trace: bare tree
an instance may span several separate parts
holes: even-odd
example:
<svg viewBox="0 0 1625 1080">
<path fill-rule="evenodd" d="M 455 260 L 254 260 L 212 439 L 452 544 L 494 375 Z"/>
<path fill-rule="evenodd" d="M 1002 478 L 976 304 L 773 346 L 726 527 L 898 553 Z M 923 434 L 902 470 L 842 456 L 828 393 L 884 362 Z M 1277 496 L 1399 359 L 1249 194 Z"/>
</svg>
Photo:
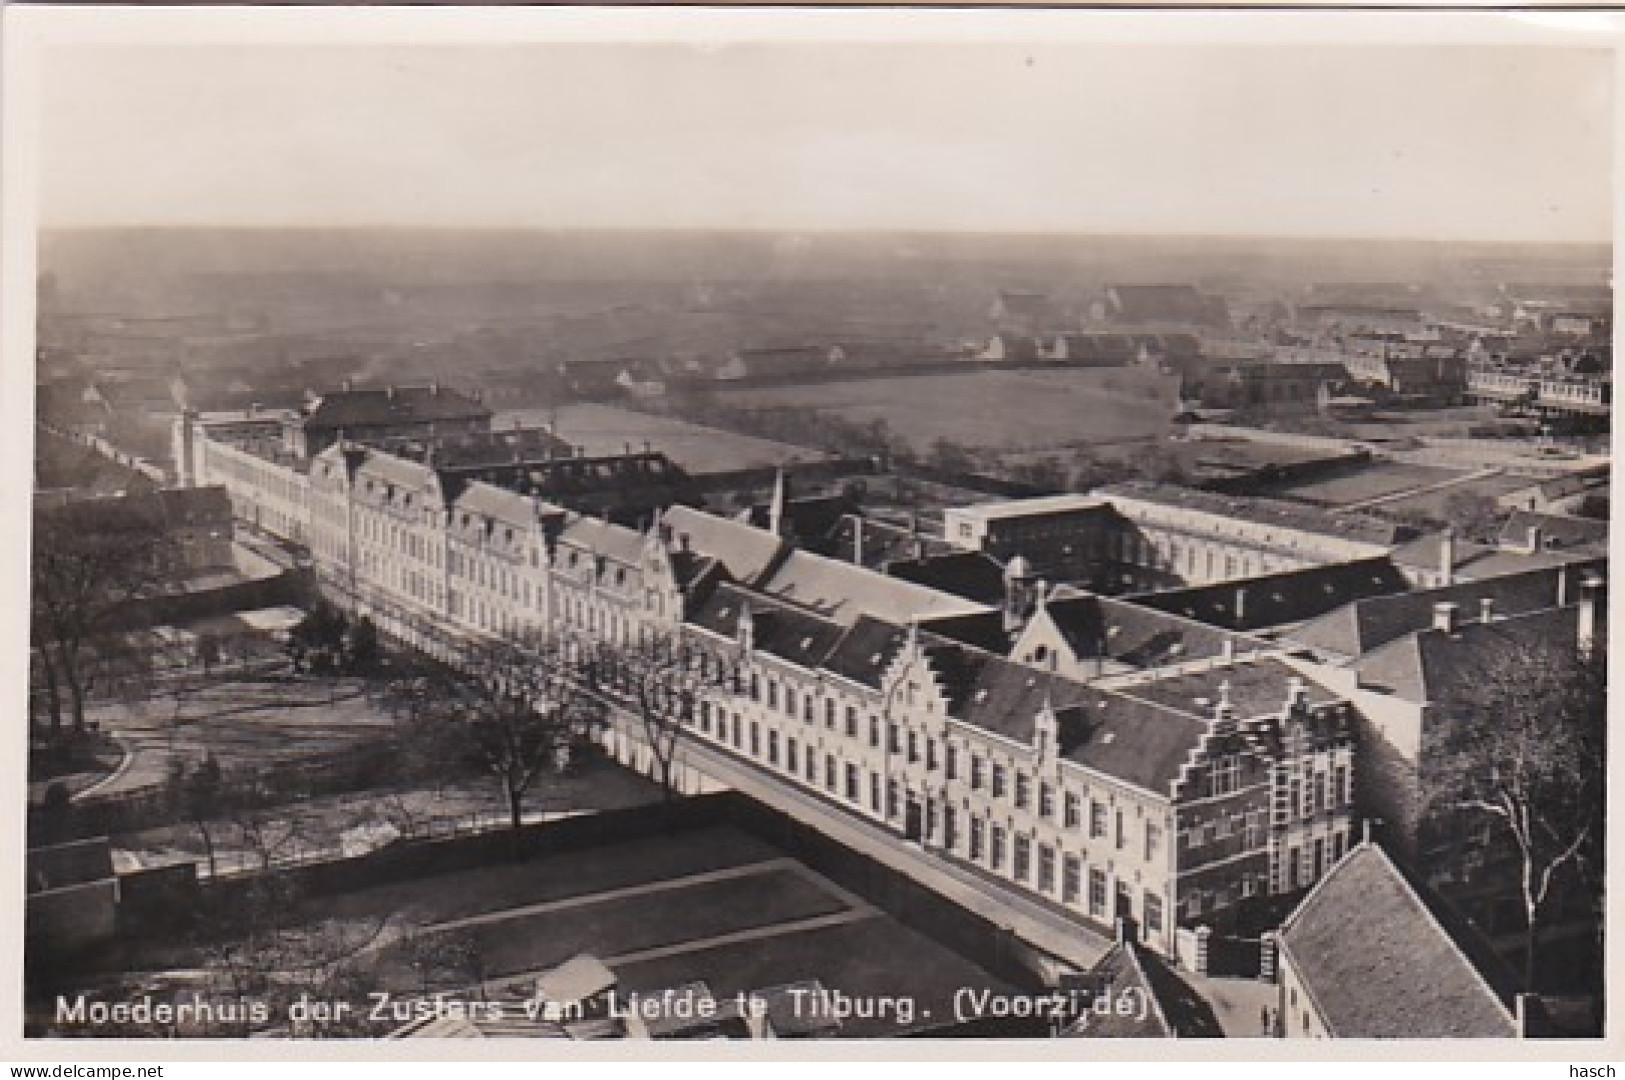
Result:
<svg viewBox="0 0 1625 1080">
<path fill-rule="evenodd" d="M 694 723 L 696 708 L 709 690 L 734 686 L 736 665 L 730 660 L 702 649 L 672 632 L 643 630 L 628 642 L 594 642 L 582 675 L 595 691 L 609 695 L 636 717 L 656 769 L 664 800 L 669 803 L 677 793 L 675 769 L 680 744 Z"/>
<path fill-rule="evenodd" d="M 129 604 L 158 590 L 167 570 L 162 529 L 143 512 L 129 507 L 87 502 L 35 513 L 33 534 L 31 612 L 32 657 L 43 692 L 50 735 L 59 737 L 66 719 L 76 732 L 84 729 L 86 699 L 92 687 L 98 643 L 104 652 L 116 651 L 116 635 Z"/>
<path fill-rule="evenodd" d="M 522 633 L 462 645 L 454 662 L 457 670 L 426 661 L 390 695 L 392 705 L 410 721 L 417 743 L 443 755 L 443 760 L 466 759 L 499 784 L 512 829 L 521 827 L 525 801 L 540 777 L 563 768 L 575 746 L 591 738 L 604 724 L 605 708 L 581 684 L 575 661 L 561 639 L 540 634 Z"/>
<path fill-rule="evenodd" d="M 1519 891 L 1526 918 L 1524 978 L 1533 991 L 1541 917 L 1556 885 L 1566 873 L 1579 871 L 1582 878 L 1602 849 L 1605 767 L 1606 661 L 1599 653 L 1567 650 L 1556 644 L 1520 641 L 1499 650 L 1464 675 L 1456 689 L 1428 779 L 1435 808 L 1487 822 L 1513 840 L 1520 864 Z"/>
</svg>

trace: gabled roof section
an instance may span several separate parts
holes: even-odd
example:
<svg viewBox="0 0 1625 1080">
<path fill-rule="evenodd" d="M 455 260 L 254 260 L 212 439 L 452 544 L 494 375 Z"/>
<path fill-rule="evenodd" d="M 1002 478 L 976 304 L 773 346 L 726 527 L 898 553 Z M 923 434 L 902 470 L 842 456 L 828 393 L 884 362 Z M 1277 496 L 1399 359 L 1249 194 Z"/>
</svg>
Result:
<svg viewBox="0 0 1625 1080">
<path fill-rule="evenodd" d="M 1225 693 L 1238 718 L 1244 719 L 1279 714 L 1286 706 L 1289 686 L 1295 681 L 1304 689 L 1306 703 L 1312 708 L 1343 700 L 1338 694 L 1303 676 L 1301 672 L 1275 657 L 1261 657 L 1225 664 L 1204 665 L 1197 669 L 1146 678 L 1133 675 L 1112 685 L 1122 693 L 1170 708 L 1206 717 Z"/>
<path fill-rule="evenodd" d="M 719 559 L 734 579 L 746 584 L 753 584 L 775 565 L 787 549 L 785 542 L 770 532 L 686 506 L 676 505 L 665 510 L 661 519 L 675 537 L 686 537 L 693 551 Z"/>
<path fill-rule="evenodd" d="M 1363 598 L 1408 592 L 1411 585 L 1399 568 L 1386 555 L 1195 587 L 1133 596 L 1128 603 L 1182 616 L 1212 626 L 1240 632 L 1301 623 Z"/>
<path fill-rule="evenodd" d="M 1513 1038 L 1519 1034 L 1507 1000 L 1476 966 L 1460 939 L 1464 931 L 1440 921 L 1437 900 L 1432 906 L 1381 848 L 1369 842 L 1358 845 L 1316 885 L 1281 926 L 1281 948 L 1332 1036 L 1349 1038 Z"/>
<path fill-rule="evenodd" d="M 643 555 L 645 536 L 639 531 L 585 515 L 576 515 L 567 521 L 558 537 L 560 543 L 576 547 L 625 565 L 634 566 L 639 564 Z"/>
<path fill-rule="evenodd" d="M 1167 798 L 1184 765 L 1190 760 L 1210 726 L 1208 719 L 1119 693 L 1095 688 L 1071 710 L 1058 710 L 1058 719 L 1066 711 L 1073 713 L 1081 739 L 1064 751 L 1065 759 Z"/>
<path fill-rule="evenodd" d="M 1251 496 L 1230 495 L 1147 481 L 1127 481 L 1098 489 L 1094 494 L 1116 505 L 1131 500 L 1172 508 L 1183 509 L 1383 547 L 1390 547 L 1414 534 L 1414 530 L 1363 514 L 1335 513 L 1297 503 Z"/>
<path fill-rule="evenodd" d="M 1544 546 L 1566 550 L 1586 550 L 1599 555 L 1606 554 L 1609 535 L 1609 523 L 1605 521 L 1542 513 L 1526 510 L 1516 510 L 1502 527 L 1496 542 L 1505 547 L 1516 547 L 1527 544 L 1532 529 L 1537 529 Z"/>
<path fill-rule="evenodd" d="M 761 591 L 802 606 L 849 626 L 864 614 L 900 625 L 914 619 L 943 615 L 972 614 L 988 610 L 988 606 L 805 551 L 793 550 L 753 585 Z"/>
<path fill-rule="evenodd" d="M 1223 1031 L 1210 1005 L 1157 955 L 1134 941 L 1117 943 L 1079 980 L 1088 1001 L 1128 999 L 1142 1005 L 1126 1017 L 1111 1009 L 1104 1013 L 1086 1012 L 1062 1033 L 1064 1037 L 1104 1038 L 1222 1038 Z"/>
<path fill-rule="evenodd" d="M 1127 601 L 1080 594 L 1049 599 L 1035 619 L 1046 613 L 1078 658 L 1084 659 L 1102 656 L 1141 669 L 1223 655 L 1226 641 L 1239 649 L 1264 647 L 1265 642 L 1211 627 L 1199 621 Z"/>
<path fill-rule="evenodd" d="M 1489 599 L 1496 616 L 1512 616 L 1555 607 L 1561 599 L 1569 603 L 1578 598 L 1580 586 L 1588 572 L 1606 570 L 1606 558 L 1560 567 L 1548 568 L 1388 596 L 1365 598 L 1290 632 L 1292 642 L 1348 657 L 1359 657 L 1387 643 L 1432 625 L 1435 604 L 1446 602 L 1457 604 L 1462 621 L 1478 618 L 1484 600 Z"/>
<path fill-rule="evenodd" d="M 476 514 L 495 522 L 521 529 L 529 529 L 537 522 L 537 506 L 529 497 L 481 482 L 476 482 L 469 485 L 456 500 L 452 512 Z"/>
<path fill-rule="evenodd" d="M 915 559 L 911 558 L 890 562 L 885 565 L 885 572 L 890 576 L 938 591 L 948 593 L 980 604 L 995 605 L 1003 601 L 1005 592 L 1004 569 L 997 561 L 983 553 L 956 551 Z"/>
<path fill-rule="evenodd" d="M 807 669 L 819 668 L 841 641 L 845 632 L 840 625 L 789 605 L 775 602 L 731 583 L 718 585 L 709 598 L 702 602 L 688 621 L 728 639 L 736 638 L 741 613 L 748 609 L 752 619 L 754 647 L 757 651 L 773 655 Z"/>
<path fill-rule="evenodd" d="M 1394 641 L 1370 653 L 1357 667 L 1361 684 L 1385 690 L 1419 704 L 1469 697 L 1487 673 L 1496 669 L 1501 658 L 1514 659 L 1549 650 L 1571 656 L 1577 649 L 1579 629 L 1578 604 L 1485 622 L 1462 622 L 1453 633 L 1429 628 Z M 1606 604 L 1600 598 L 1596 607 L 1596 633 L 1606 635 Z"/>
</svg>

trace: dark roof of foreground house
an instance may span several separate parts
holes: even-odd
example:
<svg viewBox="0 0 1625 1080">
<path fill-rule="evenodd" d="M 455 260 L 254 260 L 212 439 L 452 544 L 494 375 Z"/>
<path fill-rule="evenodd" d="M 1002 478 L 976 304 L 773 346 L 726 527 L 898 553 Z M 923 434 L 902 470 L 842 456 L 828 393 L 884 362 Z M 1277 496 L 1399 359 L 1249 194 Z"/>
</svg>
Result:
<svg viewBox="0 0 1625 1080">
<path fill-rule="evenodd" d="M 1222 1038 L 1223 1031 L 1210 1005 L 1157 955 L 1135 941 L 1116 943 L 1089 971 L 1073 980 L 1075 985 L 1063 984 L 1063 990 L 1078 990 L 1078 1007 L 1101 999 L 1114 1003 L 1120 999 L 1137 1002 L 1137 1009 L 1125 1016 L 1113 1009 L 1097 1012 L 1086 1008 L 1062 1033 L 1063 1037 L 1094 1038 Z"/>
<path fill-rule="evenodd" d="M 110 879 L 115 876 L 110 845 L 106 836 L 29 849 L 26 854 L 27 891 L 33 893 Z"/>
<path fill-rule="evenodd" d="M 1369 842 L 1358 845 L 1315 886 L 1282 925 L 1279 939 L 1284 958 L 1332 1036 L 1360 1038 L 1513 1038 L 1518 1034 L 1505 973 L 1491 969 L 1487 978 L 1480 965 L 1487 965 L 1481 947 L 1465 943 L 1466 930 L 1453 920 L 1441 921 L 1439 902 L 1427 903 L 1420 887 L 1412 883 L 1381 848 Z"/>
<path fill-rule="evenodd" d="M 1361 686 L 1378 689 L 1419 704 L 1471 699 L 1475 688 L 1506 663 L 1541 655 L 1557 658 L 1576 654 L 1579 640 L 1579 612 L 1577 604 L 1482 623 L 1469 616 L 1452 631 L 1429 628 L 1404 636 L 1373 651 L 1360 660 L 1357 670 Z M 1606 637 L 1606 604 L 1599 601 L 1595 609 L 1595 632 L 1601 639 Z"/>
<path fill-rule="evenodd" d="M 1143 668 L 1222 655 L 1227 640 L 1237 649 L 1258 648 L 1263 642 L 1235 635 L 1183 616 L 1126 601 L 1085 594 L 1048 599 L 1033 618 L 1048 617 L 1079 660 L 1103 656 L 1123 664 Z"/>
<path fill-rule="evenodd" d="M 1305 568 L 1221 583 L 1133 596 L 1128 602 L 1232 631 L 1247 631 L 1304 622 L 1357 600 L 1408 592 L 1411 584 L 1389 557 L 1383 556 Z"/>
</svg>

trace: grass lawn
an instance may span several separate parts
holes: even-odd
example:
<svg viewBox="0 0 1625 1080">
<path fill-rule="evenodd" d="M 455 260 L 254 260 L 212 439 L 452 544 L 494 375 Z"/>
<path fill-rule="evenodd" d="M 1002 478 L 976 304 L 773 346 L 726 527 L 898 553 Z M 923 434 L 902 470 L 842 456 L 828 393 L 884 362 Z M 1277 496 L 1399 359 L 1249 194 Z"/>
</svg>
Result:
<svg viewBox="0 0 1625 1080">
<path fill-rule="evenodd" d="M 1010 988 L 976 965 L 888 917 L 878 917 L 774 938 L 770 943 L 740 943 L 617 967 L 623 989 L 645 995 L 695 979 L 704 980 L 719 998 L 816 977 L 828 989 L 868 1001 L 901 996 L 914 1000 L 914 1027 L 935 1026 L 953 1018 L 953 996 L 962 987 L 986 988 L 998 993 Z M 909 1029 L 890 1016 L 846 1019 L 840 1033 L 842 1037 L 887 1037 Z"/>
<path fill-rule="evenodd" d="M 1372 499 L 1415 488 L 1447 481 L 1463 474 L 1453 470 L 1403 464 L 1379 463 L 1349 474 L 1331 478 L 1286 485 L 1271 493 L 1318 505 L 1340 506 Z"/>
<path fill-rule="evenodd" d="M 553 410 L 521 410 L 499 413 L 492 426 L 499 430 L 519 421 L 530 427 L 556 421 L 556 434 L 583 449 L 590 456 L 622 454 L 627 444 L 640 451 L 645 440 L 691 474 L 781 465 L 793 461 L 813 461 L 823 456 L 816 450 L 699 425 L 673 417 L 657 416 L 605 404 L 572 404 Z"/>
<path fill-rule="evenodd" d="M 1480 479 L 1384 504 L 1382 508 L 1388 511 L 1427 514 L 1441 519 L 1446 515 L 1447 503 L 1452 497 L 1464 494 L 1478 496 L 1497 497 L 1531 486 L 1531 478 L 1506 475 L 1499 475 Z"/>
<path fill-rule="evenodd" d="M 1082 369 L 983 371 L 726 391 L 720 399 L 732 405 L 783 405 L 838 413 L 843 419 L 864 423 L 880 418 L 918 452 L 926 452 L 938 438 L 968 446 L 1010 450 L 1040 450 L 1080 444 L 1102 444 L 1162 435 L 1171 431 L 1175 405 L 1169 380 L 1139 368 L 1091 370 Z"/>
<path fill-rule="evenodd" d="M 338 917 L 364 918 L 380 914 L 401 913 L 420 923 L 442 922 L 510 908 L 570 898 L 769 859 L 782 854 L 745 833 L 729 828 L 713 828 L 574 851 L 556 853 L 523 862 L 430 877 L 348 893 L 323 901 L 324 912 Z"/>
<path fill-rule="evenodd" d="M 600 901 L 468 927 L 484 960 L 487 977 L 496 978 L 552 967 L 583 951 L 605 957 L 707 938 L 842 911 L 846 903 L 789 869 L 782 869 Z M 410 987 L 415 976 L 404 962 L 406 954 L 401 946 L 386 947 L 381 956 L 381 978 L 388 984 Z"/>
</svg>

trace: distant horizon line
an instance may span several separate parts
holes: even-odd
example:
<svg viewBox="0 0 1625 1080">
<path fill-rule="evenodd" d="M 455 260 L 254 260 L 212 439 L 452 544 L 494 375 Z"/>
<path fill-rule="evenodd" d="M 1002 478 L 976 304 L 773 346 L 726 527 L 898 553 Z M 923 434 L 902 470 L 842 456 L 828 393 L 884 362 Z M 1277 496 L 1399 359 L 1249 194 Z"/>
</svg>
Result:
<svg viewBox="0 0 1625 1080">
<path fill-rule="evenodd" d="M 838 226 L 612 225 L 340 223 L 306 224 L 197 222 L 193 223 L 91 223 L 38 225 L 35 234 L 103 232 L 161 232 L 326 233 L 352 232 L 615 234 L 728 235 L 747 237 L 778 237 L 800 235 L 845 237 L 866 236 L 917 237 L 988 237 L 1038 239 L 1134 239 L 1151 240 L 1384 243 L 1445 245 L 1462 244 L 1493 246 L 1613 247 L 1614 238 L 1598 239 L 1451 237 L 1376 234 L 1228 233 L 1161 231 L 1108 232 L 1081 230 L 996 229 Z"/>
</svg>

